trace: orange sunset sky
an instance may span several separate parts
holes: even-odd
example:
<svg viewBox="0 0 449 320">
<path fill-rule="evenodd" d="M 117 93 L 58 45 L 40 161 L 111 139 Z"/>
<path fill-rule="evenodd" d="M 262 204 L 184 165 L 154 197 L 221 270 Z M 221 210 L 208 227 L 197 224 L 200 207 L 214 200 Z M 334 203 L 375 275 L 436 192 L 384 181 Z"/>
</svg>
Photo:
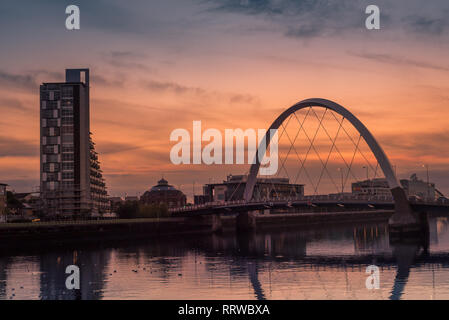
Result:
<svg viewBox="0 0 449 320">
<path fill-rule="evenodd" d="M 443 193 L 449 193 L 449 3 L 444 0 L 425 2 L 416 0 L 374 1 L 381 8 L 381 30 L 368 31 L 365 27 L 367 1 L 238 0 L 77 1 L 81 11 L 81 28 L 78 32 L 65 30 L 65 7 L 71 3 L 64 1 L 20 1 L 4 0 L 0 6 L 0 181 L 21 192 L 29 191 L 39 185 L 39 83 L 64 80 L 65 68 L 91 68 L 91 126 L 110 195 L 140 195 L 163 176 L 172 184 L 179 187 L 190 197 L 195 183 L 198 194 L 203 183 L 223 180 L 230 173 L 243 173 L 248 167 L 204 166 L 176 166 L 170 163 L 170 133 L 177 128 L 191 129 L 193 120 L 201 120 L 204 128 L 267 128 L 282 110 L 303 99 L 317 97 L 333 100 L 348 108 L 369 128 L 397 168 L 399 177 L 404 179 L 414 172 L 425 179 L 423 164 L 428 164 L 431 179 Z"/>
</svg>

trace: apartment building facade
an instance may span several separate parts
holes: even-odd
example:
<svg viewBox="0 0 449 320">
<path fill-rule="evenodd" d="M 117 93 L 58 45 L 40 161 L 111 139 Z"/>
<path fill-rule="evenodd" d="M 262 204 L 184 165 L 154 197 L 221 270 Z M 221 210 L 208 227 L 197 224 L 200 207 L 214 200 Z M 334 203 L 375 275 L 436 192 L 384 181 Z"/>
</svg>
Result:
<svg viewBox="0 0 449 320">
<path fill-rule="evenodd" d="M 4 222 L 5 220 L 7 204 L 7 196 L 6 187 L 9 185 L 1 183 L 0 184 L 0 222 Z"/>
<path fill-rule="evenodd" d="M 52 216 L 86 216 L 100 214 L 107 210 L 107 192 L 98 157 L 90 132 L 90 118 L 89 69 L 67 69 L 66 74 L 66 81 L 59 83 L 45 83 L 40 86 L 40 142 L 41 146 L 40 155 L 40 185 L 42 208 L 42 214 Z"/>
</svg>

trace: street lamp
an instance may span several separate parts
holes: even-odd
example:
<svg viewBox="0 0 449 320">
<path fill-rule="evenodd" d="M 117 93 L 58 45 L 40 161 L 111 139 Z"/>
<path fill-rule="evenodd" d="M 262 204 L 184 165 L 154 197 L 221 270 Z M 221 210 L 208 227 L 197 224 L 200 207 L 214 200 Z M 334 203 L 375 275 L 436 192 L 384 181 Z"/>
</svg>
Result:
<svg viewBox="0 0 449 320">
<path fill-rule="evenodd" d="M 427 164 L 423 164 L 422 167 L 425 168 L 426 168 L 427 178 L 427 197 L 429 200 L 430 196 L 430 192 L 429 188 L 430 184 L 429 173 L 429 165 Z"/>
<path fill-rule="evenodd" d="M 369 170 L 367 166 L 363 166 L 364 169 L 366 169 L 366 178 L 368 182 L 369 179 Z"/>
<path fill-rule="evenodd" d="M 341 192 L 343 196 L 344 190 L 344 185 L 343 176 L 343 172 L 342 168 L 338 168 L 339 173 L 340 171 L 341 177 L 341 185 L 342 189 Z"/>
</svg>

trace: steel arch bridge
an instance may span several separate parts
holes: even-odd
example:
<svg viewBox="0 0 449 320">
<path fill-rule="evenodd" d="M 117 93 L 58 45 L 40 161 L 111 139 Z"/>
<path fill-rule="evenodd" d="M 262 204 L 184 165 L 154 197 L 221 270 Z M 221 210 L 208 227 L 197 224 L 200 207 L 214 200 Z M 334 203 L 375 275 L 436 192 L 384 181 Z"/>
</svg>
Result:
<svg viewBox="0 0 449 320">
<path fill-rule="evenodd" d="M 417 224 L 417 219 L 413 214 L 405 192 L 399 183 L 391 164 L 387 156 L 372 134 L 360 120 L 346 108 L 332 101 L 320 98 L 312 98 L 301 101 L 287 109 L 275 120 L 267 131 L 265 140 L 259 145 L 254 162 L 250 169 L 244 193 L 244 201 L 249 202 L 252 200 L 259 170 L 261 165 L 260 159 L 264 156 L 258 154 L 262 151 L 265 154 L 273 137 L 272 133 L 277 131 L 289 116 L 302 109 L 313 107 L 319 107 L 332 110 L 350 122 L 369 146 L 384 174 L 392 193 L 394 200 L 396 213 L 391 219 L 390 223 L 393 225 L 398 225 Z M 266 142 L 266 147 L 261 144 Z"/>
<path fill-rule="evenodd" d="M 248 219 L 250 225 L 255 218 L 249 216 L 253 212 L 267 208 L 281 208 L 285 207 L 292 208 L 308 206 L 316 204 L 327 206 L 331 205 L 346 206 L 359 205 L 363 203 L 370 206 L 371 202 L 379 202 L 373 204 L 377 207 L 388 205 L 394 206 L 395 212 L 391 217 L 389 221 L 390 226 L 398 230 L 415 231 L 420 230 L 420 218 L 414 213 L 412 208 L 421 210 L 421 206 L 439 206 L 435 203 L 423 204 L 410 203 L 405 191 L 399 183 L 388 157 L 372 134 L 360 120 L 346 108 L 332 101 L 319 98 L 313 98 L 301 101 L 287 109 L 278 116 L 266 132 L 266 136 L 260 143 L 255 154 L 255 158 L 249 170 L 246 181 L 240 196 L 240 200 L 232 200 L 234 193 L 240 188 L 240 183 L 226 202 L 213 202 L 191 207 L 180 208 L 172 210 L 175 214 L 212 215 L 229 212 L 237 212 L 240 218 L 238 224 L 245 225 Z M 389 200 L 383 199 L 344 199 L 343 189 L 341 193 L 342 199 L 336 198 L 331 195 L 325 196 L 315 194 L 311 197 L 303 195 L 297 198 L 270 198 L 258 199 L 254 196 L 260 168 L 272 140 L 281 126 L 286 130 L 284 122 L 298 111 L 309 108 L 311 109 L 316 107 L 323 108 L 325 113 L 329 110 L 341 116 L 340 129 L 345 118 L 359 135 L 359 142 L 362 137 L 374 156 L 386 179 L 393 198 Z M 327 136 L 334 142 L 326 130 Z M 313 141 L 308 138 L 312 146 Z M 447 208 L 447 203 L 442 205 Z M 323 125 L 320 121 L 319 127 Z M 305 134 L 306 129 L 302 128 Z M 351 169 L 349 166 L 348 174 Z M 325 165 L 323 169 L 327 170 Z"/>
</svg>

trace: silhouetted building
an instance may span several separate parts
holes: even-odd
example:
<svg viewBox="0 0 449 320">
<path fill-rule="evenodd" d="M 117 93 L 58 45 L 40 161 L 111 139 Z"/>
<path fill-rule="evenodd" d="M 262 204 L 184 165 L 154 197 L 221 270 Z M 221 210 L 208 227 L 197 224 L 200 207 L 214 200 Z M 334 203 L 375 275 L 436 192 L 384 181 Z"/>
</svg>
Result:
<svg viewBox="0 0 449 320">
<path fill-rule="evenodd" d="M 6 190 L 7 184 L 4 184 L 0 183 L 0 221 L 3 221 L 5 216 L 6 216 L 7 195 Z"/>
<path fill-rule="evenodd" d="M 200 205 L 205 204 L 212 201 L 209 195 L 205 194 L 201 194 L 203 195 L 194 195 L 194 204 L 196 205 Z M 203 189 L 207 187 L 205 186 L 204 186 Z M 203 192 L 207 192 L 205 191 L 203 190 Z"/>
<path fill-rule="evenodd" d="M 120 197 L 110 197 L 109 200 L 111 211 L 111 212 L 116 213 L 122 203 L 124 202 L 122 198 Z"/>
<path fill-rule="evenodd" d="M 60 83 L 43 83 L 40 88 L 41 153 L 40 178 L 40 187 L 42 202 L 42 212 L 46 215 L 94 215 L 106 211 L 108 203 L 106 189 L 94 143 L 91 138 L 90 125 L 89 69 L 67 69 L 66 74 L 66 82 Z"/>
<path fill-rule="evenodd" d="M 169 183 L 165 179 L 161 179 L 158 184 L 154 186 L 148 191 L 146 191 L 140 199 L 142 203 L 148 204 L 159 205 L 164 204 L 171 208 L 178 207 L 182 207 L 186 205 L 186 197 L 183 192 L 168 184 Z"/>
<path fill-rule="evenodd" d="M 206 184 L 203 188 L 203 195 L 195 197 L 195 204 L 202 204 L 208 202 L 217 202 L 243 200 L 248 175 L 229 175 L 226 180 L 221 183 L 213 184 Z M 296 198 L 304 196 L 304 184 L 290 184 L 288 178 L 258 178 L 254 190 L 254 199 L 263 200 L 290 198 Z"/>
<path fill-rule="evenodd" d="M 21 214 L 24 216 L 32 216 L 37 214 L 39 210 L 40 206 L 40 193 L 38 192 L 29 192 L 27 193 L 15 193 L 14 196 L 22 205 L 21 210 Z"/>
<path fill-rule="evenodd" d="M 378 178 L 374 179 L 366 180 L 352 183 L 352 194 L 360 196 L 360 195 L 367 196 L 381 196 L 390 197 L 392 196 L 387 180 L 383 178 Z"/>
<path fill-rule="evenodd" d="M 422 180 L 418 179 L 416 174 L 412 174 L 410 179 L 404 179 L 400 180 L 400 183 L 409 197 L 414 197 L 434 199 L 438 195 L 442 195 L 436 189 L 434 183 L 428 183 Z M 387 180 L 384 178 L 376 178 L 378 179 L 373 179 L 361 181 L 356 182 L 352 184 L 352 194 L 356 195 L 379 196 L 391 196 L 391 192 Z"/>
<path fill-rule="evenodd" d="M 405 179 L 400 181 L 404 189 L 409 196 L 416 196 L 424 199 L 427 198 L 431 199 L 435 199 L 436 195 L 435 184 L 418 179 L 417 174 L 412 174 L 409 180 L 405 180 Z"/>
</svg>

